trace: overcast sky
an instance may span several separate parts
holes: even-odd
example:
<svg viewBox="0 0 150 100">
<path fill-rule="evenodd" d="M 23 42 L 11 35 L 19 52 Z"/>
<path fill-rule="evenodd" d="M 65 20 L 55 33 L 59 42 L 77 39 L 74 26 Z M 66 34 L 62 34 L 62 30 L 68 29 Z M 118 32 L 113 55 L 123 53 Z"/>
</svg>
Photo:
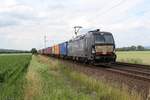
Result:
<svg viewBox="0 0 150 100">
<path fill-rule="evenodd" d="M 108 31 L 113 33 L 116 43 L 117 47 L 127 46 L 134 45 L 139 45 L 150 46 L 150 0 L 0 0 L 0 48 L 16 49 L 29 50 L 34 47 L 39 49 L 43 47 L 44 41 L 44 36 L 46 33 L 47 39 L 47 46 L 54 44 L 59 43 L 63 41 L 68 40 L 73 37 L 74 33 L 73 32 L 73 28 L 75 25 L 79 25 L 83 26 L 81 33 L 83 33 L 88 30 L 93 29 L 100 28 L 104 31 Z"/>
</svg>

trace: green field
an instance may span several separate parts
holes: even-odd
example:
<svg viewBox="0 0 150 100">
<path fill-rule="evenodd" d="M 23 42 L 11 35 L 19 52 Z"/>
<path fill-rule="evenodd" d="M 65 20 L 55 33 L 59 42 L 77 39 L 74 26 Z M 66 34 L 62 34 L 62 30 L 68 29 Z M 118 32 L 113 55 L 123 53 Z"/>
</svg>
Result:
<svg viewBox="0 0 150 100">
<path fill-rule="evenodd" d="M 124 62 L 134 63 L 139 64 L 143 64 L 150 65 L 150 51 L 118 51 L 117 54 L 117 61 Z"/>
<path fill-rule="evenodd" d="M 12 54 L 14 55 L 0 55 L 0 100 L 22 100 L 23 94 L 23 87 L 25 80 L 25 74 L 27 70 L 27 68 L 31 58 L 31 55 L 16 55 Z"/>
<path fill-rule="evenodd" d="M 103 82 L 95 79 L 80 72 L 78 72 L 72 69 L 69 65 L 64 63 L 59 60 L 42 56 L 32 56 L 32 61 L 31 59 L 31 55 L 25 54 L 27 55 L 1 55 L 0 58 L 0 100 L 141 100 L 141 98 L 137 93 L 133 92 L 131 96 L 126 89 L 120 89 L 112 87 L 110 85 Z"/>
</svg>

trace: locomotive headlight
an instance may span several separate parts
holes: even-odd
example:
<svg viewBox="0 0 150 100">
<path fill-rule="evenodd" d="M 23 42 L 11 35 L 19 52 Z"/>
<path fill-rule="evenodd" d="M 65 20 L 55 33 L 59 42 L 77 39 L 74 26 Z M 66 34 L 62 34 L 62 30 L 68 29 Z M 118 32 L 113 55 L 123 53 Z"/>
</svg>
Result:
<svg viewBox="0 0 150 100">
<path fill-rule="evenodd" d="M 95 49 L 93 48 L 92 47 L 92 52 L 93 54 L 96 53 Z"/>
</svg>

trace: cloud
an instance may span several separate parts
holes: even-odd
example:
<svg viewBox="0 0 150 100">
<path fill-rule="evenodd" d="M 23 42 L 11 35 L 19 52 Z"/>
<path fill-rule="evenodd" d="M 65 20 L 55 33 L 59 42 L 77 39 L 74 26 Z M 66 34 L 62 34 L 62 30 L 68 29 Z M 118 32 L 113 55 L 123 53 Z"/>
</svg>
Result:
<svg viewBox="0 0 150 100">
<path fill-rule="evenodd" d="M 148 0 L 90 0 L 77 0 L 73 1 L 69 0 L 29 0 L 0 0 L 0 36 L 2 45 L 0 45 L 0 48 L 9 48 L 11 43 L 11 48 L 22 49 L 30 49 L 33 47 L 42 48 L 44 43 L 43 42 L 44 36 L 46 33 L 48 42 L 47 41 L 47 46 L 50 46 L 54 44 L 59 43 L 63 41 L 68 40 L 74 36 L 74 31 L 73 27 L 76 25 L 80 25 L 83 26 L 83 30 L 81 30 L 82 33 L 87 31 L 91 29 L 100 28 L 104 31 L 109 31 L 113 33 L 115 37 L 117 46 L 125 46 L 134 44 L 149 45 L 148 41 L 150 38 L 149 32 L 150 30 L 150 24 L 149 19 L 150 15 L 149 11 L 150 7 L 148 6 L 149 2 Z M 143 35 L 148 37 L 143 40 Z"/>
<path fill-rule="evenodd" d="M 6 5 L 3 7 L 1 7 L 0 14 L 0 22 L 3 22 L 0 25 L 0 27 L 5 27 L 9 26 L 18 25 L 31 24 L 39 21 L 44 19 L 45 18 L 47 17 L 43 16 L 42 12 L 40 13 L 39 13 L 33 8 L 31 6 L 19 4 L 15 3 L 17 4 L 9 5 L 11 4 Z"/>
<path fill-rule="evenodd" d="M 0 19 L 0 27 L 5 27 L 15 25 L 19 24 L 14 20 L 12 20 Z"/>
</svg>

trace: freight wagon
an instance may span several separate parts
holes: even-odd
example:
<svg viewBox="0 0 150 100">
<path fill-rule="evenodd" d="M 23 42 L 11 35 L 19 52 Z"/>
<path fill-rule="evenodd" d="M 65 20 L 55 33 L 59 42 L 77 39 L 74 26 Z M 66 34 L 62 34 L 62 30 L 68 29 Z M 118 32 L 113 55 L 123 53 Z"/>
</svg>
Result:
<svg viewBox="0 0 150 100">
<path fill-rule="evenodd" d="M 52 49 L 53 48 L 49 47 L 47 48 L 46 49 L 46 55 L 50 55 L 52 51 Z"/>
<path fill-rule="evenodd" d="M 47 48 L 43 49 L 43 52 L 45 56 L 46 54 L 46 49 Z"/>
<path fill-rule="evenodd" d="M 59 44 L 60 56 L 60 57 L 64 58 L 67 57 L 68 51 L 68 47 L 67 49 L 68 45 L 68 42 L 64 42 L 64 43 Z"/>
<path fill-rule="evenodd" d="M 58 57 L 60 53 L 60 50 L 59 45 L 54 45 L 54 55 Z"/>
<path fill-rule="evenodd" d="M 55 54 L 55 46 L 50 47 L 52 48 L 52 50 L 51 55 L 54 56 Z"/>
<path fill-rule="evenodd" d="M 38 54 L 43 54 L 42 51 L 42 49 L 40 49 L 39 51 L 38 49 Z"/>
</svg>

